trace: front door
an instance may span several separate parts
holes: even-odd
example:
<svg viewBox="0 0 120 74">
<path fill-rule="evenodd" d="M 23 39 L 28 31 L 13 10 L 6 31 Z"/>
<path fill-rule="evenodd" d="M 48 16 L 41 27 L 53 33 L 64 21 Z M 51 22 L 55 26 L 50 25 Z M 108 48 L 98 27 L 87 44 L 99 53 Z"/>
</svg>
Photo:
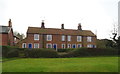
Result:
<svg viewBox="0 0 120 74">
<path fill-rule="evenodd" d="M 72 48 L 76 48 L 76 45 L 74 44 L 73 43 Z"/>
<path fill-rule="evenodd" d="M 32 48 L 32 44 L 28 44 L 28 48 Z"/>
<path fill-rule="evenodd" d="M 53 44 L 53 48 L 57 51 L 57 44 Z"/>
<path fill-rule="evenodd" d="M 94 46 L 93 44 L 93 48 L 96 48 L 95 44 Z"/>
</svg>

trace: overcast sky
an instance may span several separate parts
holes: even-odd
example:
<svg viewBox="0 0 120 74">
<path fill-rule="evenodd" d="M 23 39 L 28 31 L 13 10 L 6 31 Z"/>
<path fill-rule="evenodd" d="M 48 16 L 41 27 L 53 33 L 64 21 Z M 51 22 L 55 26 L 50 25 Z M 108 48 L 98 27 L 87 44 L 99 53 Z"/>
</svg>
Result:
<svg viewBox="0 0 120 74">
<path fill-rule="evenodd" d="M 48 28 L 61 28 L 61 24 L 64 23 L 66 29 L 77 29 L 78 23 L 81 23 L 83 31 L 84 30 L 90 30 L 96 34 L 98 35 L 96 36 L 100 39 L 108 38 L 109 39 L 111 35 L 111 31 L 113 30 L 113 24 L 117 24 L 118 18 L 118 1 L 120 1 L 120 0 L 0 0 L 0 25 L 8 25 L 8 21 L 10 17 L 12 20 L 12 22 L 13 30 L 18 32 L 26 34 L 26 33 L 28 26 L 36 27 L 40 27 L 41 25 L 41 21 L 44 20 L 45 20 L 45 27 Z"/>
</svg>

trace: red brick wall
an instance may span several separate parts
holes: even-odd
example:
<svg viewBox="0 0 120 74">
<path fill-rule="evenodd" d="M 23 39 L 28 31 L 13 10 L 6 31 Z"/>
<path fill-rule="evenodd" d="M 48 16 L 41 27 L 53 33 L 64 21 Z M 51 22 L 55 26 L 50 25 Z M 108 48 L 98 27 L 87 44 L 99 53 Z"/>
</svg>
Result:
<svg viewBox="0 0 120 74">
<path fill-rule="evenodd" d="M 14 44 L 14 38 L 12 30 L 8 33 L 8 41 L 10 42 L 10 46 L 13 46 Z"/>
<path fill-rule="evenodd" d="M 0 34 L 0 45 L 2 45 L 2 34 Z"/>
<path fill-rule="evenodd" d="M 57 48 L 61 48 L 61 44 L 65 44 L 67 49 L 67 44 L 71 44 L 71 48 L 72 46 L 72 44 L 76 44 L 76 48 L 77 46 L 77 44 L 82 44 L 83 47 L 87 47 L 88 44 L 96 45 L 96 37 L 92 37 L 92 42 L 87 42 L 87 36 L 82 36 L 82 42 L 77 42 L 77 36 L 71 36 L 71 41 L 67 41 L 67 35 L 65 35 L 65 41 L 62 41 L 61 38 L 62 35 L 52 35 L 52 41 L 46 41 L 46 35 L 41 35 L 40 33 L 40 37 L 39 40 L 34 40 L 34 34 L 27 34 L 27 38 L 26 42 L 23 42 L 27 44 L 27 48 L 28 48 L 28 44 L 31 43 L 32 43 L 32 47 L 34 48 L 34 43 L 39 43 L 41 49 L 42 48 L 46 48 L 46 44 L 49 43 L 51 43 L 53 46 L 53 44 L 57 44 Z M 22 47 L 22 43 L 18 46 Z"/>
<path fill-rule="evenodd" d="M 57 47 L 60 48 L 61 48 L 61 45 L 64 44 L 65 44 L 66 49 L 67 48 L 67 44 L 76 44 L 77 47 L 77 44 L 82 44 L 82 42 L 77 42 L 77 36 L 71 36 L 71 41 L 68 41 L 67 36 L 66 34 L 65 37 L 65 41 L 62 41 L 62 37 L 61 36 L 63 35 L 52 35 L 52 41 L 47 41 L 47 43 L 57 44 Z"/>
<path fill-rule="evenodd" d="M 0 38 L 1 40 L 0 41 L 0 45 L 6 46 L 7 44 L 8 46 L 8 34 L 0 34 L 2 38 Z"/>
</svg>

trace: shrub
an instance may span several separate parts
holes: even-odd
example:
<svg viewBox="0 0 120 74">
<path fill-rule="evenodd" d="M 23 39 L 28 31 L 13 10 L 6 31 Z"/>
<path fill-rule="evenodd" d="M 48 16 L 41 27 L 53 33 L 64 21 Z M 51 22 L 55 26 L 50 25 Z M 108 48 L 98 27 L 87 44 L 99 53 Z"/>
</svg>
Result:
<svg viewBox="0 0 120 74">
<path fill-rule="evenodd" d="M 2 46 L 2 57 L 6 57 L 7 55 L 8 50 L 9 52 L 9 48 L 6 46 Z"/>
<path fill-rule="evenodd" d="M 19 51 L 17 49 L 13 49 L 8 52 L 6 57 L 9 58 L 15 57 L 19 57 Z"/>
<path fill-rule="evenodd" d="M 9 46 L 2 46 L 2 57 L 18 57 L 19 56 L 19 52 L 18 52 L 17 48 Z"/>
<path fill-rule="evenodd" d="M 26 49 L 25 52 L 25 57 L 36 58 L 57 58 L 58 56 L 57 52 L 55 50 L 49 49 Z"/>
</svg>

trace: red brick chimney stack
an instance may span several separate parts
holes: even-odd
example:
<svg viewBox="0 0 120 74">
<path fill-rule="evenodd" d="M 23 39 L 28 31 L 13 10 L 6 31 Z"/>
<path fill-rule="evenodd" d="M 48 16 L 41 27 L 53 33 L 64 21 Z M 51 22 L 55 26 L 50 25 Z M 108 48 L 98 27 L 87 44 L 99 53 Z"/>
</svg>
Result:
<svg viewBox="0 0 120 74">
<path fill-rule="evenodd" d="M 82 30 L 82 27 L 80 22 L 78 25 L 78 30 Z"/>
<path fill-rule="evenodd" d="M 9 27 L 12 27 L 12 24 L 11 19 L 9 19 L 8 24 Z"/>
<path fill-rule="evenodd" d="M 42 19 L 41 28 L 45 28 L 44 23 L 45 25 L 44 21 L 44 19 L 43 21 Z"/>
<path fill-rule="evenodd" d="M 61 27 L 61 29 L 64 29 L 64 24 L 62 24 Z"/>
</svg>

